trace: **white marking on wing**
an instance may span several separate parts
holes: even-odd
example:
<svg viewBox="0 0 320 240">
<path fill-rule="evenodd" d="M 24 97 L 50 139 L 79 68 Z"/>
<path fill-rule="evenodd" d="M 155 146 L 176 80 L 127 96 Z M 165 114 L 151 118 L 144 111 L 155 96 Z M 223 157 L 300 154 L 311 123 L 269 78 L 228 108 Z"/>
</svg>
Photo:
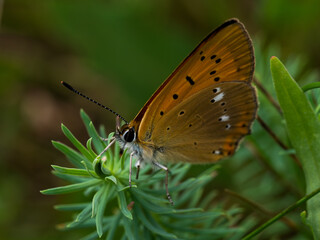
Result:
<svg viewBox="0 0 320 240">
<path fill-rule="evenodd" d="M 221 121 L 228 121 L 229 120 L 229 116 L 228 115 L 224 115 L 222 116 L 221 117 Z"/>
<path fill-rule="evenodd" d="M 224 95 L 224 94 L 222 91 L 221 93 L 214 97 L 214 98 L 215 101 L 219 101 L 223 99 Z"/>
</svg>

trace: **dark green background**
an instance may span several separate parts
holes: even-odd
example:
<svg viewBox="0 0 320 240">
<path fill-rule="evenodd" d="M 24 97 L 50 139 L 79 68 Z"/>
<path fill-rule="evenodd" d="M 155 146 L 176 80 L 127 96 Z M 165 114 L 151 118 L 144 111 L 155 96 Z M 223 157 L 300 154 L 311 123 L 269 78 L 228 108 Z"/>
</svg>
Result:
<svg viewBox="0 0 320 240">
<path fill-rule="evenodd" d="M 285 60 L 291 56 L 302 56 L 303 68 L 304 73 L 319 68 L 320 54 L 319 1 L 266 0 L 252 1 L 223 0 L 219 1 L 202 0 L 198 1 L 146 0 L 105 1 L 27 0 L 8 0 L 1 4 L 2 11 L 0 45 L 0 137 L 0 239 L 77 239 L 81 232 L 60 232 L 55 229 L 56 224 L 69 220 L 71 216 L 53 210 L 53 204 L 68 202 L 81 202 L 82 194 L 70 196 L 43 196 L 38 192 L 42 189 L 65 184 L 50 174 L 51 164 L 66 165 L 65 160 L 51 145 L 51 139 L 67 142 L 60 130 L 61 121 L 83 142 L 88 138 L 79 116 L 79 109 L 84 108 L 96 125 L 104 124 L 108 131 L 113 131 L 115 123 L 113 115 L 69 92 L 60 85 L 60 81 L 65 81 L 120 113 L 127 119 L 131 120 L 150 96 L 183 59 L 209 32 L 229 18 L 235 17 L 240 19 L 245 25 L 253 39 L 255 45 L 259 42 L 259 50 L 263 51 L 273 44 L 277 46 L 274 51 L 264 54 L 281 56 Z M 268 70 L 270 62 L 257 58 L 257 65 Z M 295 76 L 298 81 L 304 77 L 302 73 Z"/>
</svg>

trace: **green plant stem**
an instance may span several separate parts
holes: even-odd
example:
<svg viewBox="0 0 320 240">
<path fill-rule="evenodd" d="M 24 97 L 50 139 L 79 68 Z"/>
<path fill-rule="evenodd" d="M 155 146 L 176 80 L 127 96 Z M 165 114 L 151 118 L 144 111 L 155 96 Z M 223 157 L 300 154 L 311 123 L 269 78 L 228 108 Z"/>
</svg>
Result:
<svg viewBox="0 0 320 240">
<path fill-rule="evenodd" d="M 320 88 L 320 82 L 314 82 L 309 84 L 308 84 L 302 87 L 301 87 L 304 92 L 305 92 L 312 89 Z"/>
<path fill-rule="evenodd" d="M 282 111 L 278 103 L 272 96 L 264 87 L 262 83 L 255 77 L 254 76 L 253 82 L 256 86 L 266 97 L 270 102 L 277 110 L 281 115 L 282 113 Z"/>
<path fill-rule="evenodd" d="M 266 131 L 275 141 L 281 148 L 285 150 L 289 150 L 289 149 L 278 137 L 271 129 L 262 119 L 258 114 L 257 119 L 260 124 Z M 294 154 L 290 154 L 289 156 L 294 160 L 299 167 L 302 167 L 300 162 L 296 155 Z"/>
<path fill-rule="evenodd" d="M 302 198 L 295 203 L 284 210 L 282 211 L 271 219 L 266 222 L 256 229 L 249 234 L 245 236 L 242 240 L 246 240 L 250 239 L 255 236 L 261 232 L 266 228 L 281 218 L 288 213 L 301 205 L 314 196 L 320 192 L 320 188 L 319 188 L 307 195 Z"/>
<path fill-rule="evenodd" d="M 261 213 L 266 215 L 269 217 L 275 216 L 274 215 L 274 213 L 262 207 L 262 206 L 255 202 L 239 194 L 228 189 L 223 190 L 230 195 L 248 204 L 254 211 L 261 212 Z M 298 228 L 296 224 L 288 218 L 284 217 L 281 219 L 279 220 L 283 221 L 292 231 L 298 232 Z"/>
<path fill-rule="evenodd" d="M 262 165 L 264 167 L 275 177 L 276 181 L 280 183 L 288 190 L 294 195 L 298 198 L 299 198 L 304 195 L 303 194 L 297 187 L 290 182 L 288 181 L 279 173 L 277 171 L 271 163 L 270 165 L 270 160 L 268 160 L 268 156 L 265 155 L 251 136 L 246 137 L 249 141 L 246 142 L 246 146 L 251 152 L 255 157 Z"/>
</svg>

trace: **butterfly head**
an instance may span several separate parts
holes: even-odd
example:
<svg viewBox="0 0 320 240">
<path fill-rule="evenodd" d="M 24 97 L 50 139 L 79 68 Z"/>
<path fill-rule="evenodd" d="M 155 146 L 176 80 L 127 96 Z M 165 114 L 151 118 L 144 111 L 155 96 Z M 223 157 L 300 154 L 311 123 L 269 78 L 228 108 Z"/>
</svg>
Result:
<svg viewBox="0 0 320 240">
<path fill-rule="evenodd" d="M 136 132 L 134 128 L 135 127 L 130 127 L 126 124 L 122 126 L 119 132 L 119 135 L 122 141 L 129 143 L 134 142 L 136 139 Z"/>
<path fill-rule="evenodd" d="M 118 141 L 120 144 L 121 148 L 130 148 L 136 141 L 136 132 L 134 128 L 134 127 L 128 125 L 130 124 L 124 124 L 123 126 L 119 127 L 116 128 L 116 132 L 115 136 Z"/>
</svg>

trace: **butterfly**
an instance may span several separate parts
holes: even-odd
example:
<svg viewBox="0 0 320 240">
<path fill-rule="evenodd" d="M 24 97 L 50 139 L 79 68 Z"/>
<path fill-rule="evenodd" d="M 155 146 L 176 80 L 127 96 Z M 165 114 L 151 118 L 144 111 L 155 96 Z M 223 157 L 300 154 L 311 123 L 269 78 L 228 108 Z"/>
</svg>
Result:
<svg viewBox="0 0 320 240">
<path fill-rule="evenodd" d="M 232 155 L 236 150 L 241 139 L 250 132 L 251 126 L 255 119 L 258 106 L 256 92 L 252 85 L 255 63 L 254 53 L 251 39 L 243 24 L 237 19 L 230 19 L 214 30 L 190 53 L 169 77 L 156 91 L 146 103 L 133 120 L 129 122 L 109 108 L 98 103 L 118 116 L 116 132 L 111 144 L 118 141 L 122 149 L 127 149 L 130 153 L 130 164 L 129 183 L 131 187 L 131 173 L 133 157 L 137 160 L 136 164 L 138 177 L 141 162 L 148 162 L 166 171 L 165 186 L 168 199 L 173 203 L 168 190 L 168 168 L 162 164 L 180 162 L 197 164 L 208 163 L 214 163 L 221 159 Z M 66 87 L 92 101 L 97 102 L 83 95 L 63 81 Z M 125 124 L 121 126 L 119 119 L 125 120 Z"/>
</svg>

